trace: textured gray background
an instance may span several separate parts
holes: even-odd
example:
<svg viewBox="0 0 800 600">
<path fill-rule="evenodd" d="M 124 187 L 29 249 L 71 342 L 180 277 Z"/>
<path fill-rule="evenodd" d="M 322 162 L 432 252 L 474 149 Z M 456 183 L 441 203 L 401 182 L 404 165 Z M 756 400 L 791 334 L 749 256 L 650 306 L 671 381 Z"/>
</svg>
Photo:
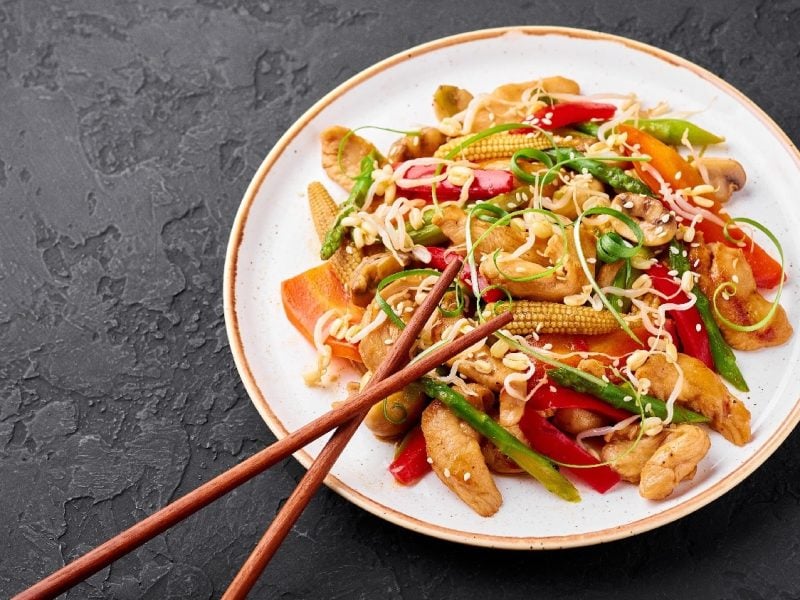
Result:
<svg viewBox="0 0 800 600">
<path fill-rule="evenodd" d="M 326 91 L 377 60 L 415 44 L 465 30 L 505 24 L 555 24 L 599 29 L 655 44 L 699 63 L 736 85 L 772 115 L 795 142 L 799 139 L 800 2 L 500 2 L 270 2 L 254 0 L 146 1 L 100 0 L 14 0 L 0 3 L 0 433 L 0 596 L 7 597 L 273 440 L 243 392 L 227 346 L 222 313 L 221 277 L 227 235 L 241 196 L 259 162 L 284 129 Z M 800 434 L 794 434 L 756 474 L 715 504 L 658 531 L 599 547 L 544 553 L 518 553 L 463 547 L 419 536 L 378 520 L 324 489 L 312 503 L 257 586 L 253 597 L 304 598 L 688 598 L 800 598 Z M 209 598 L 218 596 L 303 471 L 293 460 L 257 479 L 74 589 L 68 598 Z"/>
</svg>

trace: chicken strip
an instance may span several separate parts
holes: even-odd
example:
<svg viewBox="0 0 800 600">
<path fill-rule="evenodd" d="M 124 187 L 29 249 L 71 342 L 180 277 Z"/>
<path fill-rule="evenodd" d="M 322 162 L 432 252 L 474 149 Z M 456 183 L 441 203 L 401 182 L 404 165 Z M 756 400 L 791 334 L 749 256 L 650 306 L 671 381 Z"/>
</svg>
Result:
<svg viewBox="0 0 800 600">
<path fill-rule="evenodd" d="M 474 254 L 476 261 L 480 261 L 484 256 L 492 253 L 497 250 L 512 252 L 525 243 L 526 235 L 519 230 L 509 226 L 499 226 L 492 229 L 486 237 L 475 248 Z M 454 246 L 464 246 L 466 242 L 466 224 L 467 214 L 463 209 L 453 204 L 442 206 L 442 210 L 434 215 L 432 223 L 440 227 L 444 235 L 448 237 Z M 520 256 L 525 260 L 547 264 L 546 258 L 542 254 L 546 248 L 546 242 L 540 241 Z M 489 223 L 473 218 L 470 224 L 471 239 L 473 243 L 477 242 L 490 227 Z"/>
<path fill-rule="evenodd" d="M 680 424 L 668 431 L 666 438 L 661 445 L 643 466 L 639 483 L 639 492 L 642 497 L 652 500 L 660 500 L 665 498 L 673 492 L 678 483 L 685 479 L 692 479 L 696 471 L 697 464 L 707 453 L 710 447 L 709 437 L 705 430 L 697 425 L 687 424 Z"/>
<path fill-rule="evenodd" d="M 740 446 L 751 440 L 750 413 L 743 403 L 733 396 L 717 374 L 707 367 L 699 360 L 679 352 L 677 364 L 683 373 L 684 381 L 677 398 L 678 403 L 709 418 L 711 428 L 720 433 L 729 441 Z M 654 354 L 634 373 L 639 380 L 646 379 L 650 381 L 649 393 L 658 398 L 666 401 L 676 385 L 678 373 L 674 365 L 670 364 L 663 354 Z"/>
<path fill-rule="evenodd" d="M 487 517 L 495 514 L 502 504 L 502 496 L 497 488 L 481 451 L 478 434 L 468 425 L 460 420 L 440 401 L 435 400 L 422 412 L 421 427 L 426 442 L 427 452 L 432 462 L 432 468 L 441 481 L 456 494 L 479 515 Z"/>
<path fill-rule="evenodd" d="M 348 192 L 352 189 L 354 182 L 353 178 L 361 172 L 360 164 L 362 159 L 374 150 L 376 156 L 381 157 L 375 146 L 363 138 L 355 134 L 350 135 L 342 148 L 340 165 L 340 143 L 351 130 L 342 126 L 332 126 L 327 128 L 322 132 L 320 137 L 322 149 L 322 166 L 330 178 L 337 183 Z"/>
<path fill-rule="evenodd" d="M 515 278 L 524 278 L 541 273 L 548 267 L 557 263 L 563 257 L 563 242 L 560 234 L 550 237 L 544 254 L 550 262 L 547 266 L 523 258 L 514 258 L 503 252 L 498 255 L 497 266 L 494 260 L 485 260 L 481 263 L 480 271 L 492 284 L 501 286 L 516 298 L 557 302 L 562 302 L 564 297 L 582 292 L 583 285 L 589 285 L 579 261 L 573 240 L 572 226 L 566 229 L 567 243 L 567 253 L 563 261 L 562 268 L 554 273 L 529 281 L 513 281 L 505 278 L 501 271 Z M 581 244 L 590 272 L 594 275 L 594 262 L 596 251 L 593 236 L 584 229 L 581 230 Z"/>
<path fill-rule="evenodd" d="M 723 283 L 736 281 L 736 293 L 726 298 L 720 293 L 717 298 L 717 306 L 721 314 L 731 322 L 746 325 L 757 322 L 766 316 L 772 304 L 758 292 L 751 268 L 740 249 L 732 248 L 720 243 L 701 244 L 690 251 L 690 259 L 696 266 L 694 270 L 700 274 L 699 285 L 705 295 L 712 299 L 715 291 Z M 732 348 L 743 350 L 753 350 L 782 344 L 789 339 L 793 331 L 783 307 L 779 306 L 774 315 L 765 327 L 751 332 L 737 331 L 716 319 L 725 339 Z"/>
<path fill-rule="evenodd" d="M 667 434 L 663 431 L 653 436 L 644 435 L 635 443 L 639 428 L 639 425 L 631 425 L 623 430 L 615 433 L 608 443 L 603 446 L 600 453 L 601 459 L 610 463 L 611 468 L 617 472 L 623 480 L 633 483 L 639 483 L 642 469 L 647 462 L 653 455 L 665 439 Z"/>
</svg>

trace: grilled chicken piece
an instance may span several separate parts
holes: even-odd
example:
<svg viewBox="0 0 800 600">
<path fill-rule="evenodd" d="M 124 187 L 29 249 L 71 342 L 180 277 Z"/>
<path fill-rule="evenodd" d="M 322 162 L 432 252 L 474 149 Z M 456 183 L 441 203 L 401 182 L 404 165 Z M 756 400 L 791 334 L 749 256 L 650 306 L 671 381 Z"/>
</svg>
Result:
<svg viewBox="0 0 800 600">
<path fill-rule="evenodd" d="M 720 312 L 725 318 L 734 323 L 745 324 L 756 323 L 768 313 L 772 303 L 764 298 L 758 291 L 752 271 L 741 250 L 718 243 L 702 244 L 690 250 L 690 259 L 693 265 L 698 260 L 695 270 L 700 274 L 699 285 L 703 292 L 711 299 L 715 291 L 721 284 L 738 279 L 737 291 L 726 300 L 720 293 L 717 299 L 717 305 Z M 743 332 L 735 330 L 718 321 L 719 326 L 725 339 L 731 347 L 741 350 L 753 350 L 782 344 L 789 339 L 793 331 L 783 307 L 779 306 L 770 322 L 764 328 L 751 332 Z"/>
<path fill-rule="evenodd" d="M 676 400 L 682 405 L 709 418 L 711 428 L 720 433 L 729 441 L 740 446 L 749 441 L 751 437 L 750 424 L 750 413 L 743 403 L 733 396 L 717 374 L 707 367 L 698 359 L 679 353 L 677 363 L 684 375 L 684 382 Z M 667 400 L 677 381 L 678 373 L 674 366 L 669 363 L 663 354 L 654 354 L 634 373 L 638 379 L 647 378 L 651 383 L 649 393 L 662 400 Z"/>
<path fill-rule="evenodd" d="M 470 380 L 481 384 L 490 390 L 495 393 L 500 393 L 503 389 L 503 385 L 506 377 L 511 374 L 516 372 L 503 364 L 501 360 L 493 357 L 487 352 L 478 352 L 475 360 L 466 360 L 460 363 L 458 370 L 461 375 Z"/>
<path fill-rule="evenodd" d="M 402 330 L 388 320 L 365 336 L 358 345 L 359 353 L 367 370 L 374 372 L 387 355 L 392 345 L 400 336 Z M 423 280 L 423 276 L 409 276 L 391 283 L 381 292 L 383 297 L 391 304 L 396 304 L 404 299 L 412 301 L 417 287 Z M 362 326 L 366 326 L 373 322 L 380 314 L 382 309 L 373 301 L 367 306 L 361 321 Z M 406 323 L 410 318 L 412 313 L 402 312 L 399 316 Z"/>
<path fill-rule="evenodd" d="M 482 98 L 480 107 L 476 112 L 474 122 L 471 131 L 475 132 L 497 124 L 514 122 L 518 122 L 530 116 L 531 103 L 523 100 L 523 95 L 530 91 L 539 91 L 546 95 L 555 93 L 580 94 L 579 85 L 572 80 L 558 76 L 525 82 L 505 84 L 497 88 L 490 94 Z"/>
<path fill-rule="evenodd" d="M 709 437 L 705 430 L 697 425 L 687 424 L 681 424 L 669 430 L 664 441 L 642 467 L 639 485 L 639 492 L 642 497 L 652 500 L 661 500 L 670 495 L 681 480 L 693 478 L 698 463 L 706 454 L 710 447 Z"/>
<path fill-rule="evenodd" d="M 606 419 L 589 410 L 578 408 L 565 408 L 557 410 L 553 418 L 553 423 L 561 430 L 572 435 L 576 435 L 584 431 L 604 426 L 607 422 Z"/>
<path fill-rule="evenodd" d="M 447 138 L 444 134 L 437 129 L 432 127 L 423 127 L 420 131 L 420 135 L 404 136 L 393 143 L 388 152 L 387 159 L 392 164 L 412 159 L 433 156 L 439 146 L 446 142 Z"/>
<path fill-rule="evenodd" d="M 421 426 L 426 442 L 427 453 L 432 460 L 433 470 L 442 482 L 455 493 L 478 514 L 487 517 L 496 513 L 502 503 L 502 497 L 495 484 L 482 453 L 477 432 L 460 420 L 440 401 L 434 400 L 422 413 Z"/>
<path fill-rule="evenodd" d="M 425 405 L 426 397 L 419 384 L 413 383 L 372 406 L 364 419 L 364 423 L 375 436 L 385 438 L 395 437 L 404 433 L 416 423 Z"/>
<path fill-rule="evenodd" d="M 600 454 L 602 460 L 610 462 L 611 468 L 617 472 L 623 480 L 633 483 L 639 483 L 641 472 L 644 466 L 657 450 L 668 434 L 664 431 L 652 436 L 643 435 L 636 444 L 635 440 L 638 435 L 639 425 L 631 425 L 620 431 L 615 432 L 608 442 L 602 448 Z"/>
<path fill-rule="evenodd" d="M 352 178 L 360 173 L 360 163 L 363 158 L 373 151 L 380 157 L 375 146 L 360 136 L 353 134 L 348 137 L 341 154 L 341 166 L 339 160 L 339 149 L 342 139 L 351 131 L 347 128 L 342 126 L 332 126 L 327 128 L 322 132 L 320 137 L 322 149 L 322 166 L 330 178 L 347 191 L 351 190 L 354 183 Z"/>
<path fill-rule="evenodd" d="M 478 262 L 486 255 L 490 254 L 497 250 L 512 252 L 527 241 L 525 234 L 518 230 L 509 226 L 497 226 L 475 248 L 475 258 Z M 451 204 L 443 207 L 441 211 L 433 216 L 432 223 L 438 225 L 455 246 L 464 246 L 466 242 L 466 220 L 467 216 L 464 210 L 456 205 Z M 546 249 L 546 241 L 536 243 L 533 248 L 522 254 L 521 258 L 546 264 L 540 253 Z M 470 226 L 472 242 L 476 242 L 491 225 L 486 222 L 473 218 Z"/>
<path fill-rule="evenodd" d="M 566 231 L 568 252 L 562 266 L 563 274 L 556 273 L 530 281 L 521 282 L 509 280 L 502 276 L 501 271 L 514 277 L 526 277 L 543 272 L 548 267 L 522 258 L 511 258 L 510 254 L 502 252 L 498 255 L 498 269 L 493 260 L 485 260 L 481 263 L 480 270 L 490 283 L 502 286 L 515 298 L 558 302 L 562 302 L 565 296 L 581 293 L 583 286 L 588 284 L 577 256 L 573 240 L 572 227 L 567 227 Z M 562 257 L 563 247 L 562 235 L 553 235 L 548 241 L 544 254 L 549 260 L 550 265 L 555 264 Z M 585 230 L 581 230 L 581 245 L 590 270 L 594 274 L 594 261 L 596 250 L 593 237 Z"/>
<path fill-rule="evenodd" d="M 524 472 L 516 463 L 505 455 L 492 443 L 487 440 L 483 442 L 481 447 L 483 455 L 487 465 L 491 471 L 501 474 L 520 474 Z M 527 441 L 519 426 L 506 426 L 505 429 L 515 437 L 527 445 Z"/>
<path fill-rule="evenodd" d="M 381 252 L 365 257 L 356 267 L 349 280 L 349 286 L 352 301 L 359 306 L 365 306 L 372 300 L 376 289 L 381 280 L 403 269 L 403 265 L 399 263 L 393 255 L 388 252 Z"/>
</svg>

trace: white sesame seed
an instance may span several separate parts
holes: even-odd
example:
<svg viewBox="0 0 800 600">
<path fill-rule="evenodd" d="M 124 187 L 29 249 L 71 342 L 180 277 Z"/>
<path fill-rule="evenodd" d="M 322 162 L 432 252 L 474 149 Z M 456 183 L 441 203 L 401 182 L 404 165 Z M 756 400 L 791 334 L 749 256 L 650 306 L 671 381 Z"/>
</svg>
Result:
<svg viewBox="0 0 800 600">
<path fill-rule="evenodd" d="M 427 456 L 426 461 L 428 464 L 433 464 L 433 460 L 432 457 L 428 457 Z"/>
<path fill-rule="evenodd" d="M 699 332 L 702 330 L 702 327 L 700 323 L 697 323 L 695 327 L 695 329 L 698 333 Z"/>
<path fill-rule="evenodd" d="M 465 472 L 463 476 L 463 479 L 466 483 L 471 477 L 471 473 L 469 472 Z"/>
<path fill-rule="evenodd" d="M 384 340 L 384 344 L 388 346 L 393 344 L 393 340 L 390 338 L 388 338 Z"/>
<path fill-rule="evenodd" d="M 557 393 L 557 389 L 555 386 L 551 385 L 549 387 L 549 391 L 552 393 Z"/>
<path fill-rule="evenodd" d="M 451 475 L 449 468 L 444 468 L 443 473 L 443 474 L 445 478 L 449 478 Z"/>
</svg>

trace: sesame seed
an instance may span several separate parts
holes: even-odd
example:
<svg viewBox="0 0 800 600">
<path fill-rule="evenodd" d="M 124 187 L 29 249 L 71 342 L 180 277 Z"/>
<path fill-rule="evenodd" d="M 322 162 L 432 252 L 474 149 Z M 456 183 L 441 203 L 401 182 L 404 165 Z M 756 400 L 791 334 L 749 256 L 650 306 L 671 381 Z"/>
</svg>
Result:
<svg viewBox="0 0 800 600">
<path fill-rule="evenodd" d="M 428 457 L 427 456 L 426 461 L 428 464 L 433 464 L 433 460 L 432 457 Z"/>
<path fill-rule="evenodd" d="M 629 209 L 633 208 L 634 204 L 632 201 L 627 201 L 629 202 L 625 202 L 623 205 L 624 208 Z"/>
<path fill-rule="evenodd" d="M 542 347 L 543 350 L 551 350 L 553 347 L 552 343 L 545 343 Z"/>
<path fill-rule="evenodd" d="M 388 346 L 393 344 L 393 340 L 390 338 L 388 338 L 384 340 L 384 344 Z"/>
<path fill-rule="evenodd" d="M 700 332 L 702 329 L 702 327 L 700 323 L 697 323 L 695 326 L 695 330 L 698 332 Z"/>
<path fill-rule="evenodd" d="M 551 385 L 550 387 L 549 385 L 549 391 L 552 393 L 557 393 L 557 388 L 555 386 Z"/>
<path fill-rule="evenodd" d="M 733 283 L 737 284 L 739 283 L 739 279 L 738 275 L 734 274 L 731 278 L 733 282 Z"/>
<path fill-rule="evenodd" d="M 444 467 L 443 474 L 445 478 L 449 478 L 451 475 L 451 473 L 449 469 Z"/>
<path fill-rule="evenodd" d="M 471 477 L 471 473 L 469 472 L 465 472 L 463 476 L 463 479 L 466 483 Z"/>
</svg>

